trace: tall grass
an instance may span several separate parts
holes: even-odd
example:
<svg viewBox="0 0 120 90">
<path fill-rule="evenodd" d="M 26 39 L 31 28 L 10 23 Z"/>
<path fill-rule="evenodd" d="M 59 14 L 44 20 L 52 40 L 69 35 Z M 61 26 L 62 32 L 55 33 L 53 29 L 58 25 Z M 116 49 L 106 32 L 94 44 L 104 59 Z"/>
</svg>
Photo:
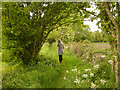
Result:
<svg viewBox="0 0 120 90">
<path fill-rule="evenodd" d="M 47 45 L 45 46 L 47 47 L 43 47 L 43 50 L 41 52 L 35 59 L 32 63 L 27 66 L 25 66 L 21 64 L 17 63 L 14 65 L 10 65 L 8 66 L 10 67 L 5 69 L 8 71 L 4 71 L 3 80 L 2 85 L 3 83 L 3 88 L 49 88 L 54 87 L 54 83 L 55 84 L 58 77 L 60 73 L 61 66 L 58 61 L 56 56 L 56 58 L 53 56 L 56 54 L 52 53 L 47 54 L 47 52 L 51 52 L 52 51 L 46 49 L 49 49 Z M 3 68 L 6 68 L 4 67 L 5 65 L 3 64 Z M 51 57 L 52 55 L 52 59 Z M 8 67 L 7 65 L 6 67 Z M 54 53 L 54 50 L 53 51 Z"/>
<path fill-rule="evenodd" d="M 39 60 L 41 61 L 37 63 L 39 64 L 34 64 L 34 63 L 28 66 L 20 65 L 17 66 L 15 70 L 15 68 L 12 69 L 13 65 L 10 70 L 8 74 L 7 72 L 3 79 L 3 88 L 49 88 L 53 87 L 55 82 L 57 78 L 60 73 L 60 68 L 61 68 L 58 63 L 54 60 L 52 60 L 49 58 L 43 58 L 45 59 L 41 58 L 44 60 Z"/>
<path fill-rule="evenodd" d="M 114 73 L 111 73 L 111 66 L 108 62 L 108 61 L 110 58 L 109 53 L 101 48 L 98 48 L 94 47 L 94 44 L 87 44 L 76 43 L 65 45 L 64 53 L 63 55 L 63 59 L 62 63 L 59 63 L 58 56 L 58 48 L 56 47 L 56 43 L 54 43 L 51 45 L 50 45 L 46 43 L 42 48 L 37 57 L 27 66 L 24 65 L 20 63 L 16 63 L 13 65 L 12 63 L 8 65 L 7 63 L 3 63 L 3 69 L 4 67 L 3 76 L 3 80 L 2 85 L 3 83 L 3 88 L 102 88 L 100 87 L 107 88 L 113 88 L 115 82 Z M 93 61 L 92 63 L 93 55 L 94 55 L 99 52 L 106 55 L 106 57 L 101 60 L 94 65 Z M 84 55 L 88 52 L 89 52 L 88 55 L 89 55 L 89 59 L 86 60 L 85 56 Z M 99 67 L 95 69 L 94 66 L 96 65 L 99 64 Z M 105 80 L 106 82 L 104 85 L 101 81 L 101 80 Z M 87 78 L 83 77 L 85 73 L 85 76 L 87 73 L 88 77 Z M 91 71 L 87 71 L 86 73 L 85 69 L 91 69 Z M 78 52 L 74 54 L 74 50 L 78 50 Z M 91 77 L 90 74 L 90 73 L 92 73 L 95 75 Z M 83 53 L 82 55 L 78 55 L 81 53 Z M 96 86 L 92 85 L 95 84 Z M 91 54 L 91 59 L 90 57 Z M 97 62 L 97 57 L 96 60 Z M 81 47 L 81 51 L 80 49 Z M 77 81 L 78 79 L 78 83 Z"/>
</svg>

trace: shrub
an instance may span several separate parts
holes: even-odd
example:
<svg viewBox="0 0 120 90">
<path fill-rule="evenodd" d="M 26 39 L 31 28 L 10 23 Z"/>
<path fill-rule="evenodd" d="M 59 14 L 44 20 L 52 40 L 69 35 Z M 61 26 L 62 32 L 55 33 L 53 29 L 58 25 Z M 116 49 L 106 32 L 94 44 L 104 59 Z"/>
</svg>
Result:
<svg viewBox="0 0 120 90">
<path fill-rule="evenodd" d="M 48 37 L 48 41 L 47 39 L 48 43 L 53 44 L 51 43 L 56 42 L 55 38 L 51 38 L 53 37 L 49 38 Z"/>
<path fill-rule="evenodd" d="M 9 73 L 7 71 L 7 73 L 3 78 L 2 84 L 3 88 L 52 88 L 56 82 L 56 80 L 57 80 L 60 73 L 60 71 L 61 67 L 58 65 L 57 60 L 54 60 L 49 57 L 40 56 L 35 58 L 36 60 L 37 58 L 37 65 L 36 63 L 35 65 L 36 61 L 35 59 L 34 62 L 29 65 L 29 67 L 25 65 L 19 65 L 17 64 L 11 67 L 11 69 Z"/>
<path fill-rule="evenodd" d="M 81 43 L 88 44 L 90 44 L 92 42 L 86 39 Z"/>
<path fill-rule="evenodd" d="M 100 66 L 96 73 L 100 76 L 99 77 L 103 78 L 110 79 L 111 69 L 110 65 L 105 62 L 102 62 L 100 65 Z"/>
<path fill-rule="evenodd" d="M 12 60 L 11 55 L 12 52 L 11 51 L 6 49 L 2 49 L 2 61 L 6 62 L 10 62 Z"/>
</svg>

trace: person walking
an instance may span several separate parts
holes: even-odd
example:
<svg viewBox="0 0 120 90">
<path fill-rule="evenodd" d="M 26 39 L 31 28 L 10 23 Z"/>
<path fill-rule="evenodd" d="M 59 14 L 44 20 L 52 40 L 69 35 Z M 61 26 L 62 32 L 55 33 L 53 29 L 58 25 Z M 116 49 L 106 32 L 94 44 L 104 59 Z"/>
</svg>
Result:
<svg viewBox="0 0 120 90">
<path fill-rule="evenodd" d="M 64 46 L 64 44 L 60 41 L 62 40 L 58 40 L 58 45 L 57 43 L 58 51 L 59 58 L 60 64 L 62 61 L 62 57 Z"/>
</svg>

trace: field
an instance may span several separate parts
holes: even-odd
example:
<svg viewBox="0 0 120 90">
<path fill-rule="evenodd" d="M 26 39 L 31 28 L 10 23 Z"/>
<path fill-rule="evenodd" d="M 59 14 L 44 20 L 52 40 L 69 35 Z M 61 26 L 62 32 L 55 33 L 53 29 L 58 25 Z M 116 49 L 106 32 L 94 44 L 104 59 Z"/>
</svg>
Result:
<svg viewBox="0 0 120 90">
<path fill-rule="evenodd" d="M 28 65 L 24 65 L 20 63 L 10 62 L 12 63 L 2 62 L 2 87 L 5 88 L 114 88 L 115 86 L 115 76 L 113 72 L 111 72 L 111 65 L 109 61 L 111 60 L 110 53 L 110 47 L 108 43 L 91 43 L 87 44 L 83 43 L 69 43 L 65 45 L 64 53 L 63 55 L 63 59 L 62 63 L 59 62 L 58 53 L 56 45 L 58 45 L 55 43 L 51 44 L 45 43 L 38 55 L 32 63 Z"/>
</svg>

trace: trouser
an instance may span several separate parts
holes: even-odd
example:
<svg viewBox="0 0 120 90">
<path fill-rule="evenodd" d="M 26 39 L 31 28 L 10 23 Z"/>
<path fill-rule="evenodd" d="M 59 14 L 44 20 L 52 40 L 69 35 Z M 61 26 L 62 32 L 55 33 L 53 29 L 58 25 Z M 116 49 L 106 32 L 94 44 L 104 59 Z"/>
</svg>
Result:
<svg viewBox="0 0 120 90">
<path fill-rule="evenodd" d="M 59 55 L 59 61 L 62 62 L 62 55 Z"/>
</svg>

